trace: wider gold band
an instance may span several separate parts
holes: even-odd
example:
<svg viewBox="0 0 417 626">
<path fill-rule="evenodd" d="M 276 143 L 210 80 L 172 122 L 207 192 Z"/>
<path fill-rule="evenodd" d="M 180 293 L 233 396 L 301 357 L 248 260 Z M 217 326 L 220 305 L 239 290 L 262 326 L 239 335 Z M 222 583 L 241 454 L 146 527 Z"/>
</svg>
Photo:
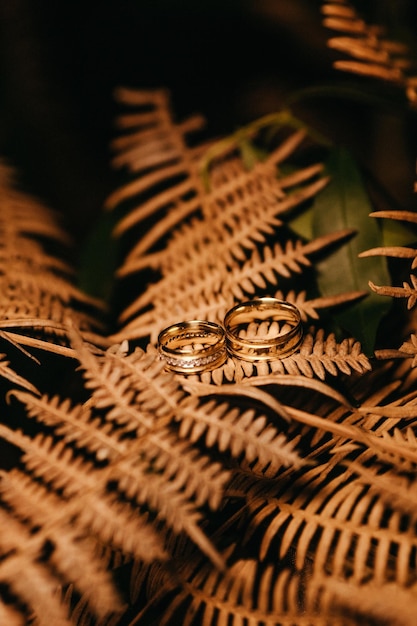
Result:
<svg viewBox="0 0 417 626">
<path fill-rule="evenodd" d="M 290 303 L 270 297 L 261 297 L 237 305 L 228 311 L 224 320 L 227 348 L 231 355 L 239 359 L 247 361 L 267 361 L 287 357 L 296 351 L 302 341 L 302 327 L 300 314 L 297 308 Z"/>
<path fill-rule="evenodd" d="M 227 358 L 224 329 L 216 323 L 199 320 L 192 320 L 172 325 L 162 331 L 158 338 L 158 347 L 160 355 L 166 362 L 166 368 L 178 373 L 187 374 L 195 373 L 216 368 L 223 364 Z"/>
</svg>

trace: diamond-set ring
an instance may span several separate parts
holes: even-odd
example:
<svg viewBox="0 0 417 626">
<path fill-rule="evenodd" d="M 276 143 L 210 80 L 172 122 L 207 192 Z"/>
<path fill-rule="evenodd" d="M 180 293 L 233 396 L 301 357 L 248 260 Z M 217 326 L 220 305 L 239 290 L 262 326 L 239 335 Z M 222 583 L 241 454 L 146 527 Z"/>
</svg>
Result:
<svg viewBox="0 0 417 626">
<path fill-rule="evenodd" d="M 158 347 L 161 358 L 165 360 L 166 368 L 179 373 L 188 374 L 216 368 L 223 364 L 227 358 L 224 329 L 216 323 L 200 320 L 192 320 L 172 325 L 162 331 L 158 338 Z"/>
</svg>

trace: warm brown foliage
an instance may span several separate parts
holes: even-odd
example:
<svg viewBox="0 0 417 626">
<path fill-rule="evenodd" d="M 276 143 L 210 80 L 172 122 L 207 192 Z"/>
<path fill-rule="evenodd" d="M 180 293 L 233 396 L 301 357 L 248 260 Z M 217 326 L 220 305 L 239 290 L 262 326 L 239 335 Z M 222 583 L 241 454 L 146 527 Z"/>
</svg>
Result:
<svg viewBox="0 0 417 626">
<path fill-rule="evenodd" d="M 203 125 L 200 117 L 176 123 L 166 92 L 119 91 L 119 97 L 130 110 L 120 120 L 122 135 L 115 143 L 114 165 L 129 168 L 133 179 L 109 198 L 108 209 L 129 202 L 129 208 L 115 230 L 118 236 L 134 239 L 117 274 L 121 298 L 119 327 L 110 335 L 100 321 L 101 307 L 74 287 L 72 268 L 59 257 L 51 243 L 68 244 L 51 211 L 16 191 L 7 168 L 0 168 L 0 279 L 2 286 L 2 360 L 0 371 L 4 392 L 0 430 L 0 624 L 46 626 L 207 625 L 414 625 L 417 612 L 417 493 L 414 486 L 417 466 L 416 334 L 400 347 L 401 361 L 370 362 L 353 336 L 340 340 L 325 327 L 324 313 L 359 297 L 359 293 L 338 293 L 328 298 L 307 296 L 315 261 L 332 246 L 342 245 L 350 232 L 338 232 L 308 241 L 296 238 L 288 226 L 293 211 L 301 213 L 326 184 L 320 163 L 298 164 L 297 159 L 308 141 L 305 132 L 282 129 L 272 144 L 260 135 L 262 159 L 250 170 L 236 141 L 228 141 L 218 151 L 190 143 L 190 133 Z M 169 323 L 194 318 L 222 322 L 225 311 L 236 302 L 269 292 L 298 306 L 305 329 L 299 352 L 271 363 L 246 363 L 230 357 L 219 369 L 188 377 L 166 372 L 155 347 L 157 335 Z M 373 286 L 382 295 L 406 297 L 411 308 L 417 299 L 414 273 L 403 287 Z M 341 1 L 325 9 L 332 20 L 358 24 Z M 396 256 L 415 264 L 414 249 L 378 248 L 364 253 Z M 56 388 L 55 369 L 65 368 L 66 381 Z M 376 217 L 408 219 L 405 215 L 376 213 Z M 122 288 L 134 276 L 135 290 Z"/>
</svg>

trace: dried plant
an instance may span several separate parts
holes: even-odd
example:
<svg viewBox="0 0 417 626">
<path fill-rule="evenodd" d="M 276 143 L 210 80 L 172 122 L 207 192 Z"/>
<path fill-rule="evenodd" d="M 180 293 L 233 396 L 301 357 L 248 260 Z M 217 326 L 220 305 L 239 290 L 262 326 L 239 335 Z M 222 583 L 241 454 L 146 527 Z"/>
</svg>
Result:
<svg viewBox="0 0 417 626">
<path fill-rule="evenodd" d="M 406 299 L 406 308 L 410 311 L 415 307 L 417 300 L 417 278 L 414 272 L 416 265 L 416 249 L 402 245 L 397 246 L 384 246 L 367 250 L 362 253 L 362 257 L 380 255 L 391 258 L 397 258 L 410 262 L 409 277 L 408 281 L 404 280 L 402 286 L 380 285 L 375 285 L 371 280 L 369 284 L 372 290 L 381 296 L 386 296 L 397 299 Z M 407 358 L 413 357 L 412 362 L 412 367 L 416 366 L 417 344 L 417 339 L 413 331 L 410 336 L 402 343 L 398 350 L 394 348 L 384 348 L 377 352 L 381 358 L 396 358 L 400 357 Z M 378 211 L 371 214 L 371 217 L 408 222 L 413 224 L 417 223 L 417 218 L 416 214 L 409 211 L 388 211 Z M 408 325 L 414 329 L 413 319 L 411 319 Z"/>
<path fill-rule="evenodd" d="M 327 248 L 353 234 L 347 229 L 305 242 L 290 236 L 285 228 L 285 216 L 304 205 L 325 186 L 327 179 L 321 174 L 322 164 L 313 164 L 289 174 L 282 173 L 293 154 L 306 138 L 306 132 L 302 130 L 291 133 L 262 161 L 249 171 L 236 153 L 236 142 L 228 142 L 209 170 L 208 191 L 204 189 L 201 178 L 201 161 L 191 158 L 182 133 L 178 141 L 179 129 L 188 129 L 190 124 L 176 124 L 168 107 L 163 117 L 158 108 L 164 93 L 142 93 L 135 97 L 128 91 L 124 102 L 132 107 L 134 112 L 122 117 L 121 126 L 126 127 L 126 121 L 136 125 L 115 144 L 117 151 L 116 164 L 127 163 L 130 169 L 138 170 L 141 163 L 150 163 L 145 174 L 116 193 L 114 197 L 123 199 L 140 194 L 156 181 L 171 180 L 171 165 L 167 172 L 159 142 L 143 143 L 143 133 L 147 139 L 152 131 L 159 137 L 162 118 L 165 145 L 176 145 L 175 160 L 184 180 L 166 189 L 155 187 L 153 196 L 142 205 L 128 212 L 114 231 L 119 235 L 142 219 L 163 210 L 168 213 L 139 239 L 127 256 L 119 271 L 121 278 L 151 267 L 161 276 L 121 312 L 121 323 L 129 320 L 113 338 L 117 341 L 149 337 L 153 343 L 163 327 L 182 319 L 211 319 L 222 323 L 225 312 L 236 302 L 256 294 L 275 292 L 280 280 L 302 275 L 305 268 L 311 267 L 310 256 L 323 254 Z M 324 302 L 316 301 L 315 307 L 338 305 L 362 293 L 336 294 Z M 135 149 L 125 154 L 129 136 L 136 140 Z M 149 120 L 149 110 L 155 108 L 155 119 Z M 305 317 L 312 311 L 307 305 L 303 310 Z M 166 233 L 169 228 L 171 232 L 167 240 Z M 193 153 L 202 154 L 196 148 Z"/>
<path fill-rule="evenodd" d="M 99 341 L 104 327 L 99 320 L 99 310 L 103 305 L 78 289 L 75 285 L 74 270 L 65 259 L 65 251 L 61 258 L 50 250 L 68 250 L 70 242 L 68 236 L 60 226 L 57 216 L 47 207 L 18 191 L 15 186 L 13 170 L 5 164 L 1 164 L 0 173 L 1 210 L 0 217 L 0 282 L 2 296 L 0 330 L 2 338 L 21 346 L 27 346 L 69 356 L 72 352 L 65 345 L 66 330 L 65 319 L 68 315 L 76 322 L 86 339 L 90 337 L 94 341 Z"/>
<path fill-rule="evenodd" d="M 94 626 L 255 624 L 260 625 L 414 625 L 417 611 L 417 499 L 414 485 L 417 468 L 416 338 L 413 332 L 398 350 L 365 354 L 357 337 L 335 327 L 336 311 L 353 311 L 372 295 L 407 298 L 410 312 L 416 302 L 415 253 L 412 247 L 379 245 L 361 252 L 361 258 L 397 257 L 411 260 L 411 276 L 402 287 L 376 285 L 372 274 L 369 293 L 359 286 L 323 291 L 328 256 L 345 251 L 358 236 L 355 227 L 302 231 L 299 220 L 320 212 L 320 203 L 335 200 L 331 168 L 323 164 L 323 147 L 307 127 L 286 112 L 267 117 L 218 142 L 200 143 L 191 135 L 205 124 L 200 115 L 177 123 L 166 92 L 121 89 L 117 94 L 126 111 L 119 120 L 122 135 L 114 141 L 114 166 L 127 168 L 129 180 L 107 200 L 107 208 L 125 209 L 114 231 L 126 250 L 117 273 L 116 328 L 105 327 L 102 306 L 75 287 L 75 274 L 61 250 L 69 244 L 54 213 L 16 190 L 7 167 L 0 168 L 0 274 L 3 312 L 0 334 L 4 359 L 0 364 L 4 396 L 0 435 L 0 622 L 10 624 Z M 239 301 L 267 294 L 288 300 L 299 308 L 305 333 L 298 351 L 278 361 L 249 363 L 230 356 L 220 368 L 188 376 L 167 372 L 156 348 L 158 334 L 168 324 L 194 318 L 222 322 L 226 310 Z M 334 29 L 345 20 L 363 36 L 370 36 L 344 2 L 325 6 Z M 375 212 L 371 216 L 416 221 L 412 212 Z M 65 380 L 57 386 L 54 371 L 65 371 Z M 397 335 L 405 335 L 414 321 L 410 317 Z M 271 330 L 266 323 L 256 331 L 265 336 Z M 357 189 L 356 173 L 346 186 Z M 397 51 L 377 42 L 389 54 Z"/>
<path fill-rule="evenodd" d="M 337 2 L 323 2 L 322 9 L 324 26 L 336 32 L 337 35 L 329 39 L 328 46 L 347 56 L 347 59 L 334 61 L 335 69 L 385 81 L 403 89 L 410 104 L 414 106 L 416 102 L 416 89 L 417 85 L 409 50 L 405 44 L 387 39 L 385 29 L 379 25 L 367 23 L 359 14 L 354 6 L 346 0 L 337 0 Z"/>
</svg>

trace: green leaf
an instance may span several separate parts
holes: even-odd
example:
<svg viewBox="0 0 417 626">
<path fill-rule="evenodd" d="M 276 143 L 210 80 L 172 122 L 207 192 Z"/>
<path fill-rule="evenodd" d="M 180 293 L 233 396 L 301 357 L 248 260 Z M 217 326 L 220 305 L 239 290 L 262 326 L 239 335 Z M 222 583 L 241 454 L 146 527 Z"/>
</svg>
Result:
<svg viewBox="0 0 417 626">
<path fill-rule="evenodd" d="M 264 161 L 268 154 L 266 150 L 263 150 L 254 144 L 253 142 L 246 138 L 243 138 L 239 143 L 239 147 L 242 160 L 245 168 L 250 171 L 259 161 Z"/>
<path fill-rule="evenodd" d="M 288 227 L 297 235 L 307 240 L 313 239 L 313 208 L 311 207 L 301 213 L 292 219 L 287 222 Z"/>
<path fill-rule="evenodd" d="M 364 352 L 370 356 L 373 352 L 377 329 L 382 318 L 387 312 L 391 305 L 390 301 L 375 294 L 369 290 L 368 280 L 384 285 L 391 284 L 385 257 L 358 258 L 358 254 L 365 250 L 383 245 L 380 227 L 369 215 L 373 208 L 366 193 L 359 169 L 349 152 L 342 148 L 333 148 L 326 164 L 327 173 L 331 176 L 330 182 L 316 197 L 313 207 L 313 235 L 320 236 L 343 228 L 353 228 L 358 232 L 349 242 L 329 255 L 316 265 L 318 286 L 323 297 L 346 291 L 361 290 L 369 291 L 369 295 L 360 302 L 335 315 L 337 323 L 361 342 Z"/>
<path fill-rule="evenodd" d="M 382 82 L 373 84 L 371 89 L 366 86 L 363 81 L 355 80 L 345 81 L 326 83 L 304 88 L 290 92 L 285 101 L 285 105 L 290 108 L 301 102 L 317 99 L 334 100 L 338 99 L 347 102 L 351 102 L 368 105 L 374 108 L 404 116 L 404 111 L 408 110 L 409 104 L 403 90 L 399 89 L 397 85 L 387 84 Z"/>
<path fill-rule="evenodd" d="M 415 244 L 417 240 L 417 236 L 415 230 L 408 224 L 405 225 L 390 219 L 386 219 L 381 221 L 383 245 L 387 247 L 396 246 L 410 246 Z"/>
<path fill-rule="evenodd" d="M 91 295 L 103 299 L 106 303 L 110 300 L 113 286 L 115 269 L 117 265 L 118 249 L 118 243 L 112 236 L 112 231 L 116 222 L 119 217 L 116 212 L 106 213 L 103 212 L 88 237 L 80 256 L 78 278 L 78 285 L 82 290 Z"/>
</svg>

